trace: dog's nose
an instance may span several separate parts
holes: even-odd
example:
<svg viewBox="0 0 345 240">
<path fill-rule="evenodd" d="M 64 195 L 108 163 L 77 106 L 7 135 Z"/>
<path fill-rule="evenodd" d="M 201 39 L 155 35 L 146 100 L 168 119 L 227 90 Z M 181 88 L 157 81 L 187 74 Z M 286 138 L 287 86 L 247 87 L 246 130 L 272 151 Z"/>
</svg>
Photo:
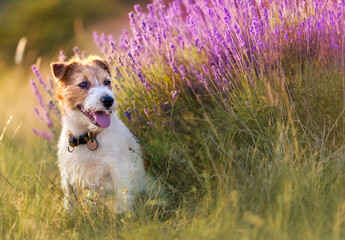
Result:
<svg viewBox="0 0 345 240">
<path fill-rule="evenodd" d="M 115 100 L 111 97 L 107 95 L 105 97 L 104 95 L 101 99 L 102 102 L 105 107 L 108 108 L 112 106 L 114 101 Z"/>
</svg>

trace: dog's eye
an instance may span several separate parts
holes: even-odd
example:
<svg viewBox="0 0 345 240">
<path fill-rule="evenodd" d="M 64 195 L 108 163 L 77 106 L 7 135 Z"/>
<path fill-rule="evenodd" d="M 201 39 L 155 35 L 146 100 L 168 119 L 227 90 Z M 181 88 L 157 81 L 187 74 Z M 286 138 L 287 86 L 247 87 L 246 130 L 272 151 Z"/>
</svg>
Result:
<svg viewBox="0 0 345 240">
<path fill-rule="evenodd" d="M 105 86 L 109 86 L 111 83 L 111 81 L 107 80 L 105 80 L 104 83 Z"/>
<path fill-rule="evenodd" d="M 86 81 L 83 82 L 78 85 L 78 86 L 84 89 L 87 89 L 89 87 L 89 83 Z"/>
</svg>

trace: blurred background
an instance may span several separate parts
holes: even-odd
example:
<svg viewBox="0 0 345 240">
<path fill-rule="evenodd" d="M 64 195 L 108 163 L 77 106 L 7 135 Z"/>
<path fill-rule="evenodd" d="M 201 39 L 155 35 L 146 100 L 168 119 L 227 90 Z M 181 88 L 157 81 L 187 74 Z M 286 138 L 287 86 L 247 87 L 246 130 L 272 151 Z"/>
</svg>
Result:
<svg viewBox="0 0 345 240">
<path fill-rule="evenodd" d="M 11 122 L 8 126 L 5 135 L 13 137 L 17 143 L 21 143 L 23 147 L 27 141 L 34 141 L 38 138 L 32 134 L 32 127 L 44 128 L 44 124 L 40 124 L 33 112 L 33 108 L 38 105 L 29 83 L 30 77 L 34 77 L 31 71 L 31 65 L 37 64 L 44 78 L 50 74 L 49 63 L 58 60 L 59 51 L 63 50 L 69 58 L 73 53 L 72 48 L 77 45 L 81 51 L 85 51 L 90 54 L 100 54 L 93 42 L 92 31 L 114 33 L 115 40 L 125 27 L 129 29 L 128 12 L 132 10 L 134 4 L 139 3 L 144 10 L 147 1 L 129 0 L 48 0 L 0 0 L 0 128 L 0 136 L 9 118 L 13 116 Z"/>
</svg>

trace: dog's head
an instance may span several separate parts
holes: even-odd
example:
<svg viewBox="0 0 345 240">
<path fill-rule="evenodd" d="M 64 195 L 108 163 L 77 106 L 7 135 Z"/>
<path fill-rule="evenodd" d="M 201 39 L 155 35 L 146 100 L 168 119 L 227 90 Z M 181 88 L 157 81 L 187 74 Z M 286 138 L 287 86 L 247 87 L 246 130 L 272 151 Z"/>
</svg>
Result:
<svg viewBox="0 0 345 240">
<path fill-rule="evenodd" d="M 107 128 L 111 122 L 110 114 L 115 111 L 116 105 L 115 96 L 111 88 L 111 75 L 108 63 L 106 61 L 96 57 L 90 57 L 86 59 L 72 59 L 68 62 L 57 62 L 51 64 L 52 71 L 58 85 L 57 92 L 57 97 L 61 104 L 62 110 L 62 114 L 67 116 L 75 121 L 77 121 L 85 127 L 90 130 L 97 128 Z"/>
</svg>

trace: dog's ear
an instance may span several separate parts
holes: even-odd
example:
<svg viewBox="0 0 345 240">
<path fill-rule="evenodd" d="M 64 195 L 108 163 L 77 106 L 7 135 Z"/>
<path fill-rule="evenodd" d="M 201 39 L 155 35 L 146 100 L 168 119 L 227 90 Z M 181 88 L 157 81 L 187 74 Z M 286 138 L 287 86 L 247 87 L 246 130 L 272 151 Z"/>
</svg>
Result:
<svg viewBox="0 0 345 240">
<path fill-rule="evenodd" d="M 57 82 L 58 81 L 59 81 L 63 79 L 63 78 L 67 78 L 71 71 L 77 67 L 78 63 L 74 62 L 68 64 L 61 62 L 55 62 L 57 63 L 52 63 L 51 66 L 52 72 Z"/>
<path fill-rule="evenodd" d="M 105 71 L 111 76 L 110 67 L 107 61 L 106 60 L 96 59 L 92 61 L 97 65 L 97 66 L 101 68 Z"/>
<path fill-rule="evenodd" d="M 52 72 L 56 80 L 59 81 L 64 77 L 67 71 L 68 67 L 68 65 L 64 63 L 63 63 L 55 62 L 57 63 L 52 63 L 51 66 Z"/>
</svg>

